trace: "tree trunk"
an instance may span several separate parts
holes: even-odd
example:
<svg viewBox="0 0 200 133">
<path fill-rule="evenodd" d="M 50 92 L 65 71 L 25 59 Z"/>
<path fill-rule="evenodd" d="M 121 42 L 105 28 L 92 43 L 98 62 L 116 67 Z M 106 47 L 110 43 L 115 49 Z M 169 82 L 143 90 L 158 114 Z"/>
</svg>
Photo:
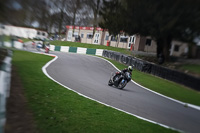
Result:
<svg viewBox="0 0 200 133">
<path fill-rule="evenodd" d="M 169 57 L 170 51 L 170 46 L 165 40 L 164 44 L 163 53 L 165 60 L 165 61 L 169 62 L 170 60 L 170 55 Z"/>
<path fill-rule="evenodd" d="M 163 49 L 163 43 L 164 45 L 163 40 L 164 39 L 160 38 L 158 39 L 157 40 L 157 55 L 158 63 L 160 64 L 164 63 Z"/>
<path fill-rule="evenodd" d="M 94 6 L 93 11 L 94 15 L 93 28 L 94 28 L 93 31 L 93 38 L 94 36 L 97 25 L 97 16 L 99 12 L 99 8 L 100 0 L 97 0 L 97 2 L 96 9 Z"/>
<path fill-rule="evenodd" d="M 171 36 L 169 36 L 165 38 L 164 41 L 164 51 L 163 52 L 165 53 L 163 53 L 166 61 L 169 62 L 170 60 L 170 48 L 172 39 Z"/>
<path fill-rule="evenodd" d="M 61 12 L 60 16 L 61 15 L 60 17 L 59 24 L 59 37 L 61 35 L 62 25 L 64 13 L 62 9 Z"/>
<path fill-rule="evenodd" d="M 73 13 L 73 18 L 72 22 L 73 28 L 73 34 L 71 35 L 74 35 L 75 26 L 75 22 L 77 9 L 75 9 Z"/>
<path fill-rule="evenodd" d="M 168 37 L 165 37 L 157 39 L 157 53 L 158 63 L 161 64 L 165 62 L 163 61 L 165 61 L 169 62 L 170 60 L 170 55 L 169 57 L 170 53 L 170 47 L 172 39 L 169 35 Z"/>
<path fill-rule="evenodd" d="M 97 20 L 97 12 L 94 8 L 94 15 L 93 28 L 94 28 L 93 31 L 93 38 L 95 33 L 95 32 L 97 25 L 96 26 Z"/>
</svg>

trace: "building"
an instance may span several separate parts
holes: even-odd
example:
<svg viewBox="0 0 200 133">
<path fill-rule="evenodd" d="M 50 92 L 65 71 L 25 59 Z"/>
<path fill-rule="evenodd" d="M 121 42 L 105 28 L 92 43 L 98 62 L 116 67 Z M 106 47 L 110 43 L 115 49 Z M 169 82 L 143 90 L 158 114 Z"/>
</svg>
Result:
<svg viewBox="0 0 200 133">
<path fill-rule="evenodd" d="M 15 36 L 25 38 L 35 39 L 33 38 L 42 39 L 46 39 L 48 37 L 48 33 L 44 31 L 39 30 L 32 28 L 21 27 L 9 25 L 1 25 L 0 29 L 0 33 L 7 36 Z"/>
<path fill-rule="evenodd" d="M 75 42 L 79 41 L 82 43 L 87 43 L 92 44 L 109 46 L 123 48 L 127 49 L 131 49 L 135 51 L 139 51 L 146 52 L 156 53 L 157 47 L 156 42 L 148 36 L 146 37 L 138 35 L 136 35 L 128 36 L 123 33 L 119 34 L 116 36 L 110 35 L 108 31 L 98 27 L 95 29 L 95 33 L 93 38 L 93 32 L 94 28 L 92 27 L 85 27 L 73 26 L 67 25 L 66 28 L 67 28 L 66 35 L 66 41 L 70 41 Z M 188 44 L 176 41 L 172 41 L 172 46 L 170 50 L 170 55 L 173 56 L 179 56 L 186 55 L 188 51 Z"/>
<path fill-rule="evenodd" d="M 91 27 L 83 27 L 75 26 L 74 30 L 73 27 L 74 26 L 66 26 L 67 30 L 66 35 L 66 39 L 67 41 L 71 41 L 73 42 L 78 41 L 75 39 L 79 38 L 82 43 L 86 43 L 93 44 L 102 45 L 102 37 L 104 36 L 102 36 L 104 32 L 103 33 L 103 29 L 99 28 L 96 28 L 95 33 L 93 38 L 93 29 L 95 28 Z"/>
</svg>

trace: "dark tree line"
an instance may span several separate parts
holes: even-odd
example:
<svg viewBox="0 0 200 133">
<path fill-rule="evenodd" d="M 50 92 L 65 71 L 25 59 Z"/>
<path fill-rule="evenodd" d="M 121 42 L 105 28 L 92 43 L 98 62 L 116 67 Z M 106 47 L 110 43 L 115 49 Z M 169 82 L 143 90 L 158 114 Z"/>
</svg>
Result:
<svg viewBox="0 0 200 133">
<path fill-rule="evenodd" d="M 108 0 L 110 1 L 103 0 L 103 6 L 101 9 L 101 14 L 104 20 L 100 24 L 100 26 L 109 30 L 113 34 L 118 34 L 121 30 L 125 31 L 128 35 L 138 34 L 144 36 L 151 36 L 157 43 L 157 55 L 158 57 L 162 55 L 169 62 L 169 51 L 171 44 L 172 40 L 177 40 L 186 42 L 193 43 L 193 39 L 200 36 L 200 0 Z"/>
</svg>

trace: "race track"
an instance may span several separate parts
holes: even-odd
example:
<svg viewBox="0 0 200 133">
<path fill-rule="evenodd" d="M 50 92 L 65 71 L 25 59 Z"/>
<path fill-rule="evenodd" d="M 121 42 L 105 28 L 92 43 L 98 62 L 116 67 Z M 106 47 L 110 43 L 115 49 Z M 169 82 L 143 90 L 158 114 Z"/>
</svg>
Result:
<svg viewBox="0 0 200 133">
<path fill-rule="evenodd" d="M 102 59 L 96 57 L 85 55 L 70 53 L 50 52 L 58 56 L 58 59 L 49 65 L 46 70 L 49 75 L 54 79 L 64 85 L 84 95 L 101 102 L 112 106 L 125 111 L 145 118 L 168 126 L 187 132 L 192 132 L 196 133 L 199 132 L 200 126 L 200 111 L 196 109 L 188 107 L 184 107 L 183 105 L 158 95 L 142 88 L 131 82 L 128 83 L 124 90 L 120 90 L 114 87 L 111 87 L 107 85 L 111 72 L 115 72 L 116 70 L 111 64 Z"/>
</svg>

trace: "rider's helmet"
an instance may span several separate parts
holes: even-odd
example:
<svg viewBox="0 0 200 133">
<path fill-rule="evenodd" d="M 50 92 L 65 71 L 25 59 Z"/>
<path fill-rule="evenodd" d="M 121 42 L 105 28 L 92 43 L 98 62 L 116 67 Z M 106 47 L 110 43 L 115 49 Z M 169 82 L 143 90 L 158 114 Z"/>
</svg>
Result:
<svg viewBox="0 0 200 133">
<path fill-rule="evenodd" d="M 128 66 L 128 70 L 132 72 L 133 68 L 132 66 Z"/>
</svg>

